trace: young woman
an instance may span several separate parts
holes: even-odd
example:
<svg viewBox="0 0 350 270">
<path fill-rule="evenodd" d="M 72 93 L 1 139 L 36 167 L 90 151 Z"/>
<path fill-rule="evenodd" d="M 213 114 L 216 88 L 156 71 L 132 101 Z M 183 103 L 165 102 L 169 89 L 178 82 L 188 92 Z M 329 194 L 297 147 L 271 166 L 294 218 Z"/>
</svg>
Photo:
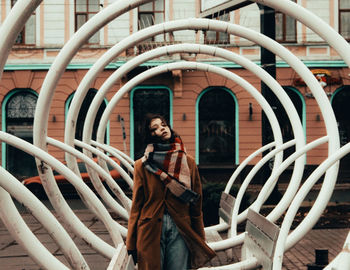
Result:
<svg viewBox="0 0 350 270">
<path fill-rule="evenodd" d="M 202 212 L 202 190 L 199 173 L 194 160 L 191 156 L 187 155 L 181 139 L 168 125 L 165 119 L 159 115 L 150 115 L 146 117 L 144 137 L 147 145 L 144 156 L 135 162 L 134 176 L 133 199 L 128 228 L 128 233 L 126 243 L 128 251 L 137 261 L 139 270 L 184 270 L 192 268 L 197 268 L 203 265 L 216 255 L 205 242 L 205 237 Z"/>
</svg>

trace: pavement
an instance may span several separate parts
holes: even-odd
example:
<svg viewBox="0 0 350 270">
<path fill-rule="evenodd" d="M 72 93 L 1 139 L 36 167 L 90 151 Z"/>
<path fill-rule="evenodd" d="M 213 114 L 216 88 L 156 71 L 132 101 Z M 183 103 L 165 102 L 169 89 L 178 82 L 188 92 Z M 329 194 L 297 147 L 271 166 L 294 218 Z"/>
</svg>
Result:
<svg viewBox="0 0 350 270">
<path fill-rule="evenodd" d="M 341 229 L 318 229 L 312 230 L 295 246 L 285 253 L 284 258 L 283 269 L 288 270 L 307 269 L 307 264 L 315 263 L 315 249 L 327 249 L 330 262 L 341 250 L 350 228 L 343 228 Z M 29 257 L 27 253 L 13 238 L 9 233 L 0 219 L 0 270 L 37 270 L 41 268 Z M 60 260 L 66 264 L 64 257 L 57 246 L 39 222 L 28 212 L 22 211 L 21 215 L 30 228 L 44 245 Z M 103 257 L 90 248 L 85 242 L 78 238 L 68 231 L 81 251 L 85 259 L 92 270 L 106 269 L 110 261 Z M 112 244 L 110 237 L 104 226 L 89 210 L 83 209 L 73 210 L 84 224 L 93 232 L 107 242 Z M 228 259 L 227 252 L 219 252 L 217 257 L 212 260 L 209 265 L 212 266 L 227 264 L 240 260 L 240 247 L 233 248 L 233 259 Z"/>
</svg>

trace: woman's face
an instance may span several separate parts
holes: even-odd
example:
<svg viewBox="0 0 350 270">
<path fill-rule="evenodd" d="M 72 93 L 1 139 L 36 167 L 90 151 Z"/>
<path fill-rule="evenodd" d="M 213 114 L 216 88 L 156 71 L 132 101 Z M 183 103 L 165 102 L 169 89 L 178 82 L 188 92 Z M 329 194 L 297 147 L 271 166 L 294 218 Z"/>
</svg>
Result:
<svg viewBox="0 0 350 270">
<path fill-rule="evenodd" d="M 169 140 L 171 137 L 171 133 L 170 129 L 167 124 L 160 119 L 161 118 L 154 118 L 156 119 L 152 119 L 150 125 L 150 131 L 152 136 L 156 136 L 160 138 L 163 141 Z"/>
</svg>

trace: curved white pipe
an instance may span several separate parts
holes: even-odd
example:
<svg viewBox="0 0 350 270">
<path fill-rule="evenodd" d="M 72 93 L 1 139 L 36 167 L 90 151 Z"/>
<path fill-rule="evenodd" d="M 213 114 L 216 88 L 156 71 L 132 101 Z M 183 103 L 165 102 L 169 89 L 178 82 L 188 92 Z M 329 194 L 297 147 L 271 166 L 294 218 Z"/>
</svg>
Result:
<svg viewBox="0 0 350 270">
<path fill-rule="evenodd" d="M 105 154 L 90 145 L 85 143 L 78 140 L 75 140 L 75 144 L 79 147 L 86 149 L 90 152 L 96 155 L 101 159 L 108 161 L 118 168 L 119 173 L 124 177 L 129 179 L 129 181 L 132 181 L 129 175 L 120 167 L 118 163 L 117 163 L 111 159 Z M 119 199 L 127 210 L 129 213 L 131 206 L 131 200 L 126 196 L 124 192 L 109 174 L 109 178 L 107 183 L 112 190 Z M 94 168 L 91 170 L 95 172 Z"/>
<path fill-rule="evenodd" d="M 24 0 L 18 0 L 9 13 L 5 19 L 1 24 L 0 29 L 0 79 L 2 76 L 3 70 L 9 54 L 14 43 L 20 32 L 28 19 L 34 11 L 39 5 L 43 0 L 30 0 L 32 1 Z M 1 8 L 5 8 L 4 6 Z"/>
<path fill-rule="evenodd" d="M 43 83 L 36 105 L 33 128 L 33 137 L 34 145 L 40 149 L 47 150 L 46 142 L 47 136 L 47 129 L 49 113 L 47 109 L 51 107 L 53 97 L 56 86 L 66 67 L 77 51 L 93 34 L 110 21 L 122 14 L 144 3 L 150 2 L 150 0 L 131 0 L 127 1 L 118 1 L 109 5 L 86 22 L 65 45 L 55 59 L 48 72 Z M 39 173 L 44 187 L 51 202 L 55 210 L 66 219 L 67 223 L 72 222 L 67 216 L 71 210 L 66 204 L 55 182 L 52 171 L 49 167 L 43 173 Z M 88 203 L 88 208 L 94 208 L 101 205 L 104 210 L 98 209 L 94 209 L 93 212 L 98 211 L 104 214 L 105 225 L 110 229 L 111 237 L 115 243 L 122 241 L 119 233 L 117 229 L 111 230 L 108 219 L 111 218 L 107 210 L 101 204 L 99 200 L 93 204 Z M 84 239 L 94 248 L 107 256 L 111 255 L 108 248 L 102 248 L 96 241 L 96 237 L 93 233 L 84 234 Z M 83 226 L 80 230 L 81 225 L 76 221 L 73 226 L 77 234 L 81 236 L 81 231 L 83 231 Z M 89 190 L 93 195 L 85 198 L 86 202 L 95 196 L 89 188 Z M 41 160 L 36 160 L 37 165 L 40 166 Z M 74 173 L 80 173 L 75 166 Z"/>
<path fill-rule="evenodd" d="M 115 182 L 111 175 L 95 162 L 93 160 L 74 148 L 50 137 L 48 137 L 47 140 L 48 144 L 52 145 L 80 159 L 90 167 L 97 173 L 105 180 L 111 182 Z M 120 197 L 121 201 L 125 203 L 124 208 L 108 193 L 108 196 L 103 197 L 106 204 L 117 214 L 124 219 L 127 220 L 129 216 L 127 210 L 124 209 L 128 209 L 130 202 L 125 202 L 123 196 Z M 124 237 L 126 235 L 126 231 L 124 227 L 120 226 L 119 227 Z M 100 213 L 101 212 L 97 211 L 95 216 L 99 217 Z M 96 152 L 97 155 L 105 155 L 100 152 Z M 100 187 L 98 186 L 94 189 L 99 189 Z M 102 185 L 101 180 L 99 185 Z M 69 181 L 70 183 L 70 179 L 66 179 Z M 82 145 L 77 145 L 80 147 Z M 89 202 L 84 202 L 87 203 Z"/>
<path fill-rule="evenodd" d="M 99 212 L 99 216 L 101 220 L 106 226 L 110 232 L 113 242 L 117 244 L 123 241 L 118 227 L 112 227 L 113 224 L 118 225 L 110 216 L 108 212 L 95 195 L 77 175 L 66 167 L 65 165 L 43 150 L 17 137 L 4 132 L 0 131 L 0 140 L 12 145 L 25 152 L 34 156 L 42 161 L 40 165 L 40 170 L 47 170 L 53 168 L 66 178 L 71 180 L 71 182 L 83 196 L 85 200 L 90 202 L 96 212 Z M 70 226 L 74 233 L 89 244 L 94 249 L 98 251 L 105 256 L 109 258 L 113 257 L 116 248 L 114 248 L 99 238 L 87 228 L 73 212 L 63 197 L 59 197 L 61 204 L 61 210 L 65 213 L 61 216 L 66 225 Z M 51 183 L 58 188 L 55 180 Z M 60 192 L 59 194 L 54 194 L 54 196 L 63 196 Z M 46 181 L 46 179 L 42 179 L 42 181 Z"/>
<path fill-rule="evenodd" d="M 328 136 L 325 136 L 309 143 L 301 149 L 295 152 L 284 161 L 281 165 L 269 178 L 266 183 L 261 190 L 257 199 L 251 207 L 253 209 L 258 211 L 259 209 L 258 205 L 261 205 L 261 202 L 267 193 L 269 188 L 271 188 L 271 184 L 267 182 L 274 181 L 276 177 L 277 177 L 291 164 L 298 158 L 306 153 L 312 149 L 328 141 Z M 243 233 L 237 236 L 233 236 L 224 240 L 208 244 L 214 249 L 217 250 L 221 250 L 233 247 L 233 245 L 241 244 L 243 242 L 238 242 L 237 237 L 241 236 L 245 233 Z M 266 218 L 272 222 L 279 218 L 279 214 L 274 213 L 274 209 Z M 246 214 L 243 211 L 238 217 L 238 223 L 242 221 L 241 215 Z M 238 238 L 242 240 L 244 238 Z"/>
<path fill-rule="evenodd" d="M 316 224 L 317 220 L 313 220 L 308 222 L 306 228 L 300 224 L 288 235 L 291 226 L 294 218 L 299 208 L 305 197 L 314 185 L 322 176 L 328 169 L 332 167 L 334 163 L 338 162 L 341 158 L 350 153 L 350 143 L 348 143 L 331 155 L 316 168 L 304 183 L 296 195 L 289 208 L 283 221 L 278 239 L 276 245 L 273 264 L 273 270 L 281 269 L 284 251 L 289 249 L 295 245 L 300 239 L 301 230 L 305 230 L 309 231 Z M 315 202 L 324 200 L 324 195 L 321 189 L 319 194 Z M 319 209 L 322 213 L 326 207 L 326 204 L 323 208 Z M 304 220 L 308 217 L 306 216 Z"/>
<path fill-rule="evenodd" d="M 248 209 L 242 212 L 238 218 L 239 207 L 245 192 L 248 186 L 253 178 L 256 174 L 262 167 L 264 165 L 272 158 L 278 153 L 294 145 L 295 145 L 295 140 L 291 140 L 277 147 L 268 153 L 261 159 L 257 163 L 248 174 L 241 185 L 236 198 L 234 206 L 232 210 L 232 218 L 231 229 L 230 233 L 232 236 L 236 235 L 237 229 L 237 224 L 243 221 L 247 217 Z M 257 200 L 248 208 L 253 207 L 254 211 L 256 206 L 260 208 L 263 203 L 268 196 L 262 197 L 261 195 L 262 200 Z M 272 189 L 276 184 L 278 179 L 275 178 L 274 181 L 266 181 L 264 186 L 268 187 L 268 190 L 272 191 Z"/>
<path fill-rule="evenodd" d="M 269 149 L 274 147 L 276 142 L 272 142 L 260 148 L 251 154 L 242 162 L 240 164 L 235 170 L 233 174 L 231 176 L 225 188 L 224 193 L 229 193 L 234 183 L 238 176 L 248 163 L 258 155 Z M 227 223 L 223 222 L 220 218 L 220 223 L 212 226 L 205 227 L 205 231 L 207 231 L 214 230 L 219 232 L 222 231 L 226 230 L 230 227 Z M 233 220 L 232 222 L 238 222 L 237 220 Z"/>
<path fill-rule="evenodd" d="M 71 238 L 65 236 L 66 232 L 62 233 L 61 225 L 53 224 L 56 220 L 43 204 L 39 203 L 37 198 L 29 197 L 33 194 L 28 195 L 29 191 L 16 179 L 4 169 L 0 167 L 0 216 L 2 221 L 7 229 L 19 245 L 24 248 L 30 257 L 41 267 L 45 269 L 61 270 L 68 270 L 69 268 L 62 263 L 42 244 L 28 227 L 19 213 L 8 192 L 32 211 L 33 215 L 42 223 L 44 228 L 48 230 L 49 234 L 53 236 L 56 243 L 60 246 L 65 257 L 70 259 L 71 254 L 74 261 L 78 261 L 78 257 L 84 263 L 84 259 L 81 256 L 81 254 L 76 256 L 75 252 L 67 253 L 72 244 Z M 8 184 L 7 191 L 3 189 L 3 187 Z M 74 264 L 70 264 L 74 267 Z M 38 211 L 40 212 L 38 216 Z"/>
</svg>

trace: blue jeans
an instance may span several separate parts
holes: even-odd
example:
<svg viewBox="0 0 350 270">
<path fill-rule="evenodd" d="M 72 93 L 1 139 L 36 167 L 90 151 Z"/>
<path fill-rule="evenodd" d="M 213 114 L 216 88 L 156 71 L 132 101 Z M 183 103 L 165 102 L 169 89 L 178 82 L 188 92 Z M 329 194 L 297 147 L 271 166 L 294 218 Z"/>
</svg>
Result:
<svg viewBox="0 0 350 270">
<path fill-rule="evenodd" d="M 165 213 L 163 217 L 162 229 L 161 238 L 161 270 L 185 270 L 189 269 L 188 259 L 189 257 L 189 252 L 187 247 L 173 220 L 172 219 L 169 214 Z"/>
</svg>

